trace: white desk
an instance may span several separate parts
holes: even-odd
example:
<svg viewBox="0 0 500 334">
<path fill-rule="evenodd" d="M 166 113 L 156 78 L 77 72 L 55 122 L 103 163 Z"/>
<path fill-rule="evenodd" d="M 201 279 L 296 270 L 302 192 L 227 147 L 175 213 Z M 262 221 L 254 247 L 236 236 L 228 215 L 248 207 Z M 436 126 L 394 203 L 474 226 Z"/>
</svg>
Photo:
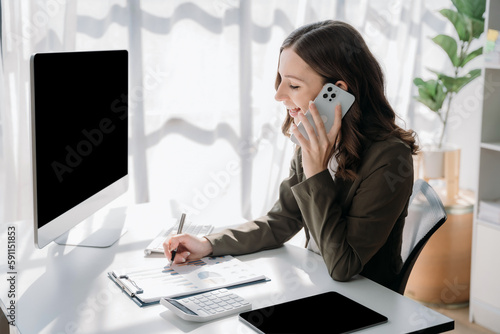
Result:
<svg viewBox="0 0 500 334">
<path fill-rule="evenodd" d="M 164 265 L 167 260 L 161 257 L 144 258 L 143 250 L 154 235 L 162 226 L 162 219 L 146 205 L 141 205 L 128 210 L 127 217 L 128 231 L 113 247 L 102 249 L 79 247 L 60 246 L 53 243 L 41 250 L 34 248 L 32 226 L 26 222 L 15 223 L 17 235 L 17 275 L 16 298 L 17 306 L 16 323 L 21 334 L 46 333 L 103 333 L 112 334 L 141 333 L 255 333 L 234 316 L 203 324 L 187 322 L 177 317 L 161 305 L 140 308 L 127 297 L 105 274 L 112 269 L 135 266 L 144 263 Z M 237 257 L 270 278 L 270 282 L 239 288 L 234 291 L 252 302 L 254 309 L 326 291 L 336 291 L 388 317 L 388 323 L 366 329 L 359 333 L 405 333 L 428 329 L 421 333 L 436 333 L 453 328 L 453 320 L 362 277 L 358 277 L 347 283 L 336 282 L 330 278 L 321 257 L 300 247 L 289 245 L 278 249 Z M 5 313 L 5 304 L 11 300 L 7 297 L 6 256 L 2 255 L 0 260 L 1 278 L 0 293 L 1 307 Z M 0 233 L 2 254 L 6 254 L 6 226 L 2 225 Z"/>
</svg>

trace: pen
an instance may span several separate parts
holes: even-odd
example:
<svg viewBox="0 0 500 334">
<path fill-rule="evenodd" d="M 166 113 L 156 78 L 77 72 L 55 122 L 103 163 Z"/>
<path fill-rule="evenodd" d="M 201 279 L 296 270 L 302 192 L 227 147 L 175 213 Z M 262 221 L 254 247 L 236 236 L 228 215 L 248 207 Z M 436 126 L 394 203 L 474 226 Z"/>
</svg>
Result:
<svg viewBox="0 0 500 334">
<path fill-rule="evenodd" d="M 177 234 L 181 234 L 185 219 L 186 215 L 185 213 L 182 213 L 179 225 L 177 232 Z M 176 248 L 172 251 L 171 262 L 172 263 L 173 263 L 177 250 L 177 248 Z"/>
</svg>

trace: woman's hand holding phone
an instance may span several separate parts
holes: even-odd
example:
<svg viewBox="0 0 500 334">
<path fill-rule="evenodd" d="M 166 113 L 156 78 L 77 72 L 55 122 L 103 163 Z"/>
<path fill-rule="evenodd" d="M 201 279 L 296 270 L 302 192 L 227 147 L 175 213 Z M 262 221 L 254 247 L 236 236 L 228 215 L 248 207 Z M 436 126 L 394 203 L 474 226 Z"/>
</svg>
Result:
<svg viewBox="0 0 500 334">
<path fill-rule="evenodd" d="M 328 133 L 327 133 L 322 119 L 313 101 L 309 102 L 309 111 L 314 121 L 318 133 L 317 135 L 313 127 L 305 115 L 301 113 L 298 118 L 303 124 L 309 138 L 309 141 L 302 135 L 294 123 L 291 127 L 292 132 L 302 147 L 302 160 L 304 172 L 307 178 L 325 170 L 328 166 L 329 160 L 332 152 L 335 148 L 336 141 L 340 132 L 342 117 L 342 108 L 340 102 L 335 108 L 335 117 L 333 126 Z"/>
</svg>

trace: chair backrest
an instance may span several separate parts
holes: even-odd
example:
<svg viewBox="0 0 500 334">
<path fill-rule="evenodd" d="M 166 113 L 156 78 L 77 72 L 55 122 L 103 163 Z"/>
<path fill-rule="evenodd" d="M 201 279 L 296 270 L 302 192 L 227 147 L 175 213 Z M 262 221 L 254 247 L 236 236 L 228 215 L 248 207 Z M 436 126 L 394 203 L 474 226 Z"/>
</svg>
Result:
<svg viewBox="0 0 500 334">
<path fill-rule="evenodd" d="M 445 209 L 438 195 L 430 185 L 423 180 L 419 179 L 414 183 L 412 195 L 409 202 L 408 215 L 405 220 L 405 225 L 403 231 L 403 235 L 401 255 L 403 262 L 403 266 L 392 288 L 396 292 L 403 294 L 412 269 L 420 253 L 427 242 L 434 233 L 443 225 L 447 218 Z"/>
</svg>

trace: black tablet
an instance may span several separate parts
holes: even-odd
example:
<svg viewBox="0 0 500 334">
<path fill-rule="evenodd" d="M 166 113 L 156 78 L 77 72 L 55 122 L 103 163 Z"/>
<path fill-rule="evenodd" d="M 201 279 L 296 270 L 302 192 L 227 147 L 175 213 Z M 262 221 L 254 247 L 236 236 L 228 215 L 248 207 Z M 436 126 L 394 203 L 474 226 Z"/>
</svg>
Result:
<svg viewBox="0 0 500 334">
<path fill-rule="evenodd" d="M 240 320 L 259 332 L 264 334 L 279 333 L 348 333 L 368 327 L 387 322 L 388 318 L 336 292 L 327 292 L 320 294 L 300 299 L 242 313 L 239 316 Z"/>
</svg>

